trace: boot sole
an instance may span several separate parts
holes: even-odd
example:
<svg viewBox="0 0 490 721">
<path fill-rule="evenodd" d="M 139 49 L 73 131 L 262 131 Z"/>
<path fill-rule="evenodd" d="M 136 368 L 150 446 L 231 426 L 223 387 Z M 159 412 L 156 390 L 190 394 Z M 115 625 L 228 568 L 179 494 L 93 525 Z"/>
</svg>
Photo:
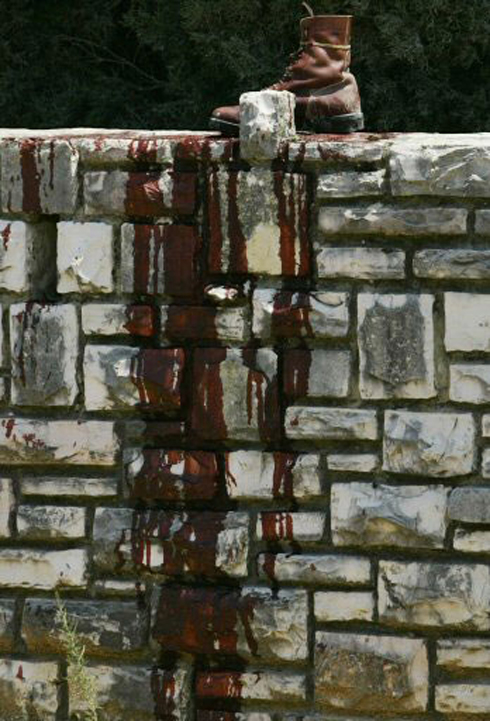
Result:
<svg viewBox="0 0 490 721">
<path fill-rule="evenodd" d="M 239 137 L 240 126 L 237 124 L 229 122 L 213 117 L 211 117 L 209 121 L 209 128 L 212 130 L 219 131 L 224 135 L 230 137 Z"/>
<path fill-rule="evenodd" d="M 364 130 L 364 116 L 361 112 L 330 117 L 307 122 L 304 128 L 299 128 L 300 131 L 319 134 L 348 134 Z M 211 130 L 219 131 L 224 135 L 234 137 L 239 137 L 240 125 L 212 117 L 209 122 L 209 126 Z"/>
</svg>

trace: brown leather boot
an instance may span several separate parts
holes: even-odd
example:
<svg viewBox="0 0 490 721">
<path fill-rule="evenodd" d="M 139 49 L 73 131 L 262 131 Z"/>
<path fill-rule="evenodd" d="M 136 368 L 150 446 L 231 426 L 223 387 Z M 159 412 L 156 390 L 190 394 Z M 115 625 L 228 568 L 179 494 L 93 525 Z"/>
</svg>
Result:
<svg viewBox="0 0 490 721">
<path fill-rule="evenodd" d="M 300 24 L 301 36 L 301 44 L 299 50 L 291 56 L 291 62 L 282 79 L 269 89 L 289 91 L 296 96 L 296 129 L 319 133 L 349 133 L 362 130 L 364 126 L 364 119 L 361 109 L 361 103 L 356 79 L 349 71 L 351 56 L 351 38 L 352 16 L 314 16 L 309 6 L 305 4 L 310 13 L 310 17 L 303 18 Z M 238 135 L 240 122 L 240 106 L 219 107 L 213 111 L 210 121 L 210 127 L 227 135 Z"/>
</svg>

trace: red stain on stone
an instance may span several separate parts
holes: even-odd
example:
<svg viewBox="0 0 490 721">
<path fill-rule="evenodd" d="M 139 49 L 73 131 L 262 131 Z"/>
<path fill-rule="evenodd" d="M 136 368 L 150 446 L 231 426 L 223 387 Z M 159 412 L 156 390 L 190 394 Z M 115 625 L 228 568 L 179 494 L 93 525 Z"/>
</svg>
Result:
<svg viewBox="0 0 490 721">
<path fill-rule="evenodd" d="M 170 338 L 179 339 L 198 340 L 203 339 L 210 340 L 214 340 L 218 338 L 216 326 L 216 318 L 217 312 L 216 308 L 210 307 L 193 307 L 173 306 L 168 309 L 167 319 L 165 326 L 165 335 Z"/>
<path fill-rule="evenodd" d="M 164 265 L 164 240 L 166 232 L 165 226 L 153 225 L 134 225 L 134 292 L 140 294 L 157 294 L 163 291 L 162 269 Z"/>
<path fill-rule="evenodd" d="M 132 335 L 142 337 L 151 337 L 155 330 L 155 312 L 153 308 L 149 306 L 140 306 L 135 305 L 131 306 L 128 306 L 126 310 L 127 321 L 124 325 L 124 328 Z"/>
<path fill-rule="evenodd" d="M 310 272 L 310 262 L 308 240 L 308 206 L 306 177 L 298 174 L 285 174 L 281 172 L 274 172 L 274 187 L 278 205 L 278 223 L 280 231 L 280 255 L 282 266 L 282 274 L 292 276 L 304 276 Z"/>
<path fill-rule="evenodd" d="M 203 162 L 209 162 L 211 159 L 211 138 L 195 136 L 189 136 L 183 138 L 179 143 L 177 147 L 175 156 L 176 160 L 195 160 Z"/>
<path fill-rule="evenodd" d="M 198 674 L 196 682 L 196 693 L 198 697 L 203 698 L 242 699 L 243 685 L 241 672 L 214 672 L 209 673 L 202 673 Z"/>
<path fill-rule="evenodd" d="M 276 542 L 285 540 L 294 541 L 293 516 L 289 513 L 281 513 L 267 512 L 261 514 L 261 521 L 263 540 L 270 542 Z"/>
<path fill-rule="evenodd" d="M 17 679 L 24 681 L 25 679 L 23 671 L 23 666 L 21 665 L 19 665 L 18 670 L 16 676 Z"/>
<path fill-rule="evenodd" d="M 271 582 L 276 582 L 275 570 L 276 562 L 276 555 L 271 553 L 266 553 L 263 557 L 262 565 L 264 572 Z"/>
<path fill-rule="evenodd" d="M 6 439 L 10 439 L 12 436 L 13 431 L 15 427 L 16 423 L 15 419 L 11 418 L 7 419 L 9 420 L 2 420 L 2 426 L 5 430 L 5 435 Z"/>
<path fill-rule="evenodd" d="M 284 391 L 286 395 L 294 399 L 305 398 L 308 396 L 310 374 L 312 359 L 312 354 L 310 350 L 292 350 L 286 352 L 284 356 Z"/>
<path fill-rule="evenodd" d="M 181 173 L 173 171 L 172 174 L 173 181 L 172 204 L 172 211 L 177 214 L 182 215 L 191 215 L 195 209 L 197 193 L 197 173 Z"/>
<path fill-rule="evenodd" d="M 151 690 L 155 705 L 155 713 L 156 719 L 166 721 L 173 721 L 177 718 L 174 713 L 177 710 L 175 697 L 176 695 L 176 682 L 174 672 L 157 669 L 153 669 L 151 677 Z"/>
<path fill-rule="evenodd" d="M 49 186 L 51 190 L 54 190 L 54 182 L 55 160 L 55 140 L 51 140 L 49 147 L 49 166 L 50 170 L 49 181 Z"/>
<path fill-rule="evenodd" d="M 163 194 L 160 184 L 164 182 L 161 173 L 152 172 L 144 173 L 130 172 L 127 179 L 125 209 L 127 215 L 134 216 L 159 216 L 164 215 L 169 208 L 165 205 Z"/>
<path fill-rule="evenodd" d="M 26 446 L 35 450 L 42 450 L 47 447 L 45 442 L 38 438 L 36 436 L 33 432 L 28 434 L 23 434 L 22 437 L 24 441 Z"/>
<path fill-rule="evenodd" d="M 224 417 L 223 398 L 223 387 L 220 372 L 220 364 L 226 360 L 227 354 L 226 349 L 196 349 L 194 358 L 193 400 L 191 418 L 191 425 L 193 430 L 197 435 L 210 440 L 225 440 L 227 436 L 227 429 Z"/>
<path fill-rule="evenodd" d="M 11 235 L 11 223 L 8 223 L 5 227 L 1 232 L 3 243 L 4 250 L 7 251 Z"/>
<path fill-rule="evenodd" d="M 181 404 L 181 388 L 185 357 L 184 351 L 180 349 L 143 349 L 131 360 L 131 380 L 138 390 L 140 405 L 151 408 L 168 409 L 179 409 Z"/>
<path fill-rule="evenodd" d="M 129 481 L 131 498 L 141 498 L 147 500 L 163 500 L 167 501 L 190 500 L 210 500 L 216 495 L 218 488 L 218 468 L 215 454 L 198 451 L 187 452 L 179 451 L 166 451 L 155 449 L 142 451 L 143 464 L 136 477 Z"/>
<path fill-rule="evenodd" d="M 127 152 L 128 159 L 139 162 L 156 163 L 157 159 L 158 141 L 154 138 L 138 138 L 131 141 Z"/>
<path fill-rule="evenodd" d="M 297 459 L 297 455 L 277 452 L 274 455 L 273 493 L 274 499 L 293 499 L 294 495 L 293 480 L 293 472 Z"/>
<path fill-rule="evenodd" d="M 238 201 L 238 191 L 239 173 L 230 171 L 228 181 L 228 236 L 230 245 L 229 256 L 229 272 L 238 273 L 248 273 L 247 247 L 247 243 L 242 229 Z"/>
<path fill-rule="evenodd" d="M 272 319 L 272 328 L 274 335 L 281 337 L 288 338 L 306 337 L 311 338 L 315 335 L 310 321 L 311 301 L 309 294 L 305 293 L 297 293 L 289 291 L 281 291 L 274 297 L 274 305 Z"/>
<path fill-rule="evenodd" d="M 222 272 L 223 230 L 222 224 L 221 209 L 221 200 L 219 178 L 219 173 L 215 169 L 210 175 L 208 179 L 208 209 L 210 240 L 209 263 L 209 269 L 211 273 L 218 273 Z"/>
<path fill-rule="evenodd" d="M 280 419 L 277 375 L 269 379 L 260 368 L 257 360 L 258 356 L 257 349 L 243 349 L 242 354 L 244 365 L 249 369 L 247 379 L 247 414 L 249 426 L 252 422 L 255 409 L 258 427 L 261 440 L 267 442 L 277 439 L 279 433 Z"/>
<path fill-rule="evenodd" d="M 27 213 L 42 213 L 40 194 L 40 174 L 38 170 L 37 163 L 39 159 L 39 146 L 40 142 L 33 139 L 25 139 L 20 145 L 20 160 L 22 183 L 22 210 Z"/>
<path fill-rule="evenodd" d="M 180 298 L 194 298 L 199 290 L 199 256 L 202 244 L 197 228 L 190 226 L 178 225 L 166 226 L 164 238 L 164 262 L 165 294 Z"/>
</svg>

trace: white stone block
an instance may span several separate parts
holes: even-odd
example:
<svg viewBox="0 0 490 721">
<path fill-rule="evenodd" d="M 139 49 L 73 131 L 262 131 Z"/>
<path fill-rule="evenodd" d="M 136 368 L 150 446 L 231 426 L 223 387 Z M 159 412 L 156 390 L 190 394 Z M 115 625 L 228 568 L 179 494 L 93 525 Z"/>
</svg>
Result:
<svg viewBox="0 0 490 721">
<path fill-rule="evenodd" d="M 296 102 L 294 94 L 284 91 L 264 90 L 257 92 L 250 92 L 243 94 L 240 98 L 240 152 L 243 159 L 250 161 L 270 160 L 277 157 L 283 142 L 296 137 L 295 116 L 295 108 Z"/>
<path fill-rule="evenodd" d="M 458 528 L 455 532 L 453 544 L 454 549 L 461 552 L 472 553 L 490 553 L 490 531 L 474 531 Z"/>
<path fill-rule="evenodd" d="M 337 472 L 372 473 L 378 469 L 380 465 L 380 459 L 377 455 L 365 453 L 363 454 L 328 454 L 327 461 L 328 470 Z"/>
<path fill-rule="evenodd" d="M 316 258 L 319 278 L 349 278 L 360 280 L 403 279 L 405 275 L 405 253 L 396 249 L 374 248 L 345 248 L 323 247 L 318 244 Z"/>
<path fill-rule="evenodd" d="M 203 672 L 197 675 L 197 695 L 201 698 L 227 698 L 234 699 L 238 698 L 244 701 L 284 703 L 296 703 L 306 700 L 306 681 L 304 675 L 283 671 L 263 670 L 265 671 L 227 672 Z M 240 689 L 238 696 L 236 689 Z"/>
<path fill-rule="evenodd" d="M 319 230 L 326 235 L 346 234 L 350 235 L 367 234 L 376 234 L 388 236 L 406 236 L 410 237 L 439 235 L 465 235 L 467 228 L 468 211 L 463 208 L 407 208 L 386 206 L 382 204 L 375 204 L 367 207 L 348 208 L 344 206 L 332 206 L 321 208 L 319 216 Z"/>
<path fill-rule="evenodd" d="M 67 293 L 99 294 L 110 293 L 114 290 L 113 278 L 114 266 L 113 249 L 114 239 L 114 229 L 111 224 L 100 222 L 79 222 L 65 221 L 58 223 L 57 257 L 58 279 L 58 292 L 62 294 Z"/>
<path fill-rule="evenodd" d="M 290 454 L 276 453 L 264 453 L 260 451 L 235 451 L 228 454 L 226 460 L 226 478 L 228 494 L 231 499 L 247 498 L 252 499 L 271 500 L 277 498 L 293 498 L 300 499 L 318 496 L 322 494 L 321 481 L 320 458 L 319 454 L 312 454 L 295 456 Z"/>
<path fill-rule="evenodd" d="M 10 479 L 2 478 L 0 481 L 0 539 L 11 537 L 10 524 L 10 518 L 15 505 L 15 499 L 13 481 Z"/>
<path fill-rule="evenodd" d="M 447 250 L 437 249 L 427 249 L 415 253 L 413 267 L 415 276 L 422 278 L 440 279 L 469 280 L 481 280 L 490 278 L 490 251 L 486 250 L 466 249 Z"/>
<path fill-rule="evenodd" d="M 373 621 L 375 608 L 374 595 L 370 592 L 318 592 L 314 594 L 314 606 L 315 618 L 317 622 L 326 622 Z"/>
<path fill-rule="evenodd" d="M 0 291 L 24 294 L 31 292 L 41 293 L 50 287 L 55 279 L 55 232 L 54 225 L 50 223 L 37 223 L 33 224 L 19 221 L 0 220 Z"/>
<path fill-rule="evenodd" d="M 1 659 L 0 664 L 0 706 L 2 717 L 7 721 L 23 720 L 28 718 L 36 718 L 45 721 L 56 721 L 58 708 L 58 691 L 60 676 L 57 663 L 20 660 L 12 659 Z"/>
<path fill-rule="evenodd" d="M 256 535 L 258 540 L 277 541 L 292 541 L 304 543 L 318 542 L 322 540 L 324 535 L 326 518 L 324 513 L 312 512 L 297 512 L 291 513 L 270 511 L 259 514 L 256 526 Z"/>
<path fill-rule="evenodd" d="M 40 590 L 51 590 L 59 586 L 66 587 L 81 588 L 86 586 L 87 582 L 86 578 L 88 559 L 86 550 L 74 549 L 59 551 L 44 551 L 40 550 L 12 548 L 13 549 L 0 549 L 0 587 L 5 588 L 13 587 Z"/>
<path fill-rule="evenodd" d="M 330 554 L 315 555 L 309 554 L 298 555 L 281 553 L 277 554 L 268 553 L 258 556 L 258 564 L 259 574 L 262 578 L 281 583 L 310 584 L 323 587 L 336 586 L 365 586 L 371 584 L 371 564 L 369 559 L 355 556 L 342 556 Z"/>
<path fill-rule="evenodd" d="M 36 506 L 22 505 L 18 507 L 17 518 L 17 529 L 20 538 L 28 540 L 55 540 L 85 538 L 86 509 L 78 507 L 54 506 Z"/>
<path fill-rule="evenodd" d="M 70 497 L 102 498 L 116 496 L 118 492 L 118 484 L 116 478 L 85 478 L 63 477 L 29 477 L 24 475 L 19 479 L 20 491 L 23 496 Z"/>
<path fill-rule="evenodd" d="M 379 436 L 377 415 L 375 411 L 342 408 L 304 407 L 289 407 L 286 412 L 286 419 L 285 424 L 287 437 L 294 440 L 308 439 L 315 440 L 377 440 Z"/>
<path fill-rule="evenodd" d="M 470 715 L 472 717 L 484 718 L 490 714 L 490 685 L 482 683 L 470 684 L 472 683 L 455 683 L 451 684 L 443 684 L 436 686 L 435 705 L 436 709 L 439 713 L 453 715 L 457 716 L 458 718 L 462 715 Z"/>
<path fill-rule="evenodd" d="M 386 173 L 385 169 L 371 172 L 361 172 L 353 171 L 335 172 L 320 175 L 318 179 L 317 190 L 317 198 L 321 199 L 340 198 L 378 196 L 383 194 Z"/>
<path fill-rule="evenodd" d="M 490 670 L 490 641 L 485 639 L 440 639 L 437 644 L 437 665 L 447 671 L 454 672 L 471 669 Z"/>
<path fill-rule="evenodd" d="M 450 381 L 449 396 L 451 401 L 462 403 L 482 404 L 490 402 L 490 365 L 476 364 L 467 364 L 451 365 L 450 370 Z"/>
<path fill-rule="evenodd" d="M 490 295 L 450 292 L 445 294 L 445 321 L 446 325 L 445 338 L 445 346 L 447 351 L 456 351 L 471 352 L 475 351 L 490 352 Z"/>
</svg>

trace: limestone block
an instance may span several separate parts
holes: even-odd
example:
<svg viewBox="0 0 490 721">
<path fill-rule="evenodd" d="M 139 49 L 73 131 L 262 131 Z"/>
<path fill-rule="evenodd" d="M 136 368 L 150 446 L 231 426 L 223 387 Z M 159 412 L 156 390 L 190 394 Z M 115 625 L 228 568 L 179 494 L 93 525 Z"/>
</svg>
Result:
<svg viewBox="0 0 490 721">
<path fill-rule="evenodd" d="M 371 565 L 370 560 L 354 556 L 338 556 L 330 554 L 315 555 L 309 554 L 298 555 L 281 553 L 277 554 L 265 553 L 258 556 L 258 567 L 260 577 L 276 583 L 293 583 L 312 584 L 320 586 L 359 586 L 371 584 Z"/>
<path fill-rule="evenodd" d="M 272 453 L 251 450 L 233 452 L 226 455 L 226 480 L 228 495 L 232 500 L 247 499 L 267 500 L 278 499 L 305 499 L 322 495 L 321 480 L 320 456 L 316 454 L 302 455 L 276 452 Z"/>
<path fill-rule="evenodd" d="M 8 538 L 11 536 L 10 523 L 10 519 L 16 503 L 15 498 L 13 481 L 11 479 L 1 478 L 0 481 L 0 539 Z"/>
<path fill-rule="evenodd" d="M 427 648 L 422 640 L 375 635 L 317 632 L 315 652 L 315 696 L 317 704 L 327 708 L 352 712 L 385 713 L 388 709 L 396 713 L 407 712 L 423 712 L 427 709 L 429 685 Z"/>
<path fill-rule="evenodd" d="M 241 672 L 240 671 L 202 672 L 198 673 L 196 681 L 196 693 L 198 698 L 207 699 L 213 698 L 260 702 L 287 703 L 296 703 L 306 700 L 306 683 L 304 675 L 287 672 L 283 670 L 279 671 L 266 670 Z"/>
<path fill-rule="evenodd" d="M 380 463 L 379 457 L 375 454 L 362 453 L 364 454 L 331 454 L 327 456 L 327 465 L 329 471 L 340 472 L 371 473 L 379 469 Z"/>
<path fill-rule="evenodd" d="M 147 217 L 159 217 L 173 213 L 181 215 L 190 215 L 195 211 L 197 179 L 196 173 L 183 173 L 167 170 L 160 172 L 126 172 L 119 170 L 87 172 L 84 177 L 84 190 L 85 214 L 90 216 L 99 215 L 119 216 L 123 215 Z"/>
<path fill-rule="evenodd" d="M 449 396 L 451 401 L 463 403 L 481 404 L 490 402 L 490 365 L 465 363 L 467 364 L 450 365 L 450 381 Z"/>
<path fill-rule="evenodd" d="M 79 640 L 85 647 L 88 656 L 122 655 L 144 649 L 146 639 L 147 613 L 138 605 L 137 601 L 77 600 L 65 599 L 63 603 L 71 623 L 76 623 Z M 64 653 L 64 644 L 61 634 L 62 630 L 57 614 L 57 603 L 51 599 L 27 598 L 24 606 L 21 630 L 22 639 L 31 653 Z"/>
<path fill-rule="evenodd" d="M 121 275 L 120 292 L 141 295 L 166 295 L 178 298 L 193 298 L 199 290 L 199 256 L 201 248 L 201 240 L 196 227 L 176 224 L 168 225 L 163 224 L 155 225 L 139 224 L 135 225 L 126 223 L 121 227 Z"/>
<path fill-rule="evenodd" d="M 475 233 L 482 235 L 488 235 L 490 232 L 490 212 L 487 210 L 477 210 L 475 214 Z"/>
<path fill-rule="evenodd" d="M 421 475 L 440 478 L 469 475 L 473 470 L 475 449 L 475 426 L 471 414 L 437 413 L 422 413 L 399 410 L 386 412 L 384 432 L 384 458 L 383 469 L 388 472 Z"/>
<path fill-rule="evenodd" d="M 0 290 L 13 293 L 42 293 L 52 287 L 55 281 L 55 257 L 56 251 L 55 226 L 50 223 L 37 223 L 33 224 L 19 221 L 0 220 Z"/>
<path fill-rule="evenodd" d="M 212 284 L 205 287 L 204 292 L 207 299 L 208 299 L 217 305 L 230 305 L 238 301 L 241 297 L 242 292 L 240 286 L 224 285 L 218 285 Z"/>
<path fill-rule="evenodd" d="M 460 716 L 464 714 L 470 714 L 473 719 L 477 714 L 479 719 L 490 713 L 490 685 L 482 683 L 478 684 L 464 683 L 455 683 L 453 684 L 443 684 L 436 686 L 435 705 L 437 711 L 444 714 L 448 714 Z"/>
<path fill-rule="evenodd" d="M 392 486 L 358 483 L 337 483 L 332 485 L 331 498 L 331 515 L 332 537 L 335 545 L 386 546 L 433 548 L 443 548 L 447 527 L 447 510 L 449 490 L 441 486 Z"/>
<path fill-rule="evenodd" d="M 183 306 L 161 306 L 160 311 L 163 340 L 171 342 L 212 340 L 216 340 L 229 344 L 246 344 L 250 337 L 249 322 L 249 312 L 247 308 L 226 308 Z"/>
<path fill-rule="evenodd" d="M 191 421 L 192 430 L 198 438 L 212 441 L 228 439 L 269 442 L 278 437 L 280 421 L 279 414 L 277 379 L 277 355 L 271 348 L 251 349 L 199 348 L 194 353 L 194 370 L 192 390 L 193 395 Z"/>
<path fill-rule="evenodd" d="M 484 479 L 490 478 L 490 449 L 487 448 L 483 450 L 482 457 L 482 475 Z"/>
<path fill-rule="evenodd" d="M 58 224 L 57 258 L 58 278 L 58 292 L 62 294 L 67 293 L 100 294 L 113 292 L 114 254 L 114 229 L 111 224 L 100 222 L 81 222 L 63 221 Z"/>
<path fill-rule="evenodd" d="M 237 589 L 213 588 L 163 587 L 160 592 L 154 617 L 152 636 L 165 651 L 209 655 L 236 655 L 249 659 L 260 658 L 261 662 L 285 661 L 289 663 L 306 662 L 308 655 L 307 635 L 308 629 L 308 599 L 306 591 L 296 590 L 282 590 L 277 593 L 265 588 L 248 588 Z"/>
<path fill-rule="evenodd" d="M 77 498 L 77 497 L 96 498 L 113 497 L 118 494 L 118 484 L 116 478 L 103 478 L 47 477 L 29 477 L 24 475 L 20 478 L 19 485 L 21 494 L 28 497 L 33 496 Z"/>
<path fill-rule="evenodd" d="M 181 385 L 185 359 L 183 349 L 142 349 L 126 346 L 94 346 L 86 346 L 84 360 L 85 394 L 85 405 L 88 410 L 130 409 L 137 406 L 150 409 L 173 410 L 180 408 L 181 402 Z"/>
<path fill-rule="evenodd" d="M 350 278 L 358 280 L 368 280 L 401 279 L 405 278 L 405 253 L 396 249 L 374 248 L 346 248 L 324 247 L 317 245 L 316 259 L 319 278 Z"/>
<path fill-rule="evenodd" d="M 460 528 L 455 531 L 453 544 L 453 548 L 458 551 L 470 553 L 490 553 L 490 531 L 474 531 Z"/>
<path fill-rule="evenodd" d="M 82 465 L 111 466 L 115 464 L 118 445 L 113 422 L 85 421 L 46 421 L 34 419 L 7 417 L 0 420 L 0 462 L 10 464 Z"/>
<path fill-rule="evenodd" d="M 1 186 L 2 210 L 13 213 L 51 214 L 73 214 L 77 207 L 78 187 L 78 179 L 77 174 L 79 158 L 78 152 L 70 141 L 61 139 L 49 140 L 27 138 L 9 142 L 3 146 L 0 160 L 1 164 Z"/>
<path fill-rule="evenodd" d="M 489 631 L 490 625 L 488 610 L 490 599 L 490 569 L 487 565 L 447 563 L 412 563 L 381 561 L 379 569 L 378 589 L 379 597 L 379 612 L 381 621 L 396 626 L 444 627 L 475 631 Z"/>
<path fill-rule="evenodd" d="M 321 208 L 319 215 L 319 230 L 326 235 L 347 234 L 351 235 L 366 234 L 374 234 L 397 237 L 402 236 L 462 235 L 466 234 L 468 211 L 463 208 L 410 208 L 386 206 L 382 204 L 375 204 L 370 206 L 347 208 L 343 206 L 332 206 Z"/>
<path fill-rule="evenodd" d="M 136 511 L 130 508 L 97 508 L 94 523 L 94 562 L 101 569 L 107 571 L 136 570 L 140 572 L 150 572 L 173 576 L 188 574 L 210 578 L 247 576 L 247 565 L 249 541 L 248 536 L 249 517 L 244 513 L 208 512 L 193 512 Z"/>
<path fill-rule="evenodd" d="M 240 153 L 242 158 L 249 161 L 275 159 L 278 155 L 284 141 L 294 138 L 296 134 L 295 119 L 295 108 L 296 102 L 294 94 L 284 91 L 264 90 L 259 92 L 250 92 L 242 94 L 240 98 Z"/>
<path fill-rule="evenodd" d="M 295 400 L 307 398 L 344 398 L 348 396 L 351 384 L 352 370 L 352 358 L 350 353 L 346 351 L 333 351 L 317 349 L 311 350 L 288 350 L 283 354 L 284 362 L 284 394 Z"/>
<path fill-rule="evenodd" d="M 486 524 L 490 523 L 490 488 L 486 488 L 473 486 L 469 487 L 456 488 L 451 493 L 449 501 L 448 514 L 451 520 L 465 523 L 482 524 Z"/>
<path fill-rule="evenodd" d="M 253 293 L 253 334 L 264 341 L 273 337 L 284 338 L 342 338 L 348 335 L 350 321 L 349 310 L 349 297 L 348 293 L 324 292 L 305 293 L 301 292 L 281 291 L 270 289 L 259 289 Z"/>
<path fill-rule="evenodd" d="M 474 669 L 486 670 L 490 669 L 490 641 L 483 639 L 442 639 L 437 642 L 437 665 L 441 668 L 449 672 L 456 672 L 466 670 L 476 670 Z"/>
<path fill-rule="evenodd" d="M 1 659 L 0 664 L 0 706 L 3 718 L 14 721 L 18 719 L 35 718 L 45 721 L 53 721 L 57 718 L 59 674 L 58 664 L 50 662 L 29 661 L 12 659 Z"/>
<path fill-rule="evenodd" d="M 355 440 L 377 440 L 379 436 L 377 415 L 375 411 L 342 408 L 302 407 L 289 407 L 286 412 L 285 424 L 287 437 L 293 440 L 307 439 L 320 441 L 325 440 L 338 440 L 342 441 Z"/>
<path fill-rule="evenodd" d="M 310 271 L 310 260 L 308 230 L 309 218 L 309 204 L 306 175 L 293 173 L 273 172 L 268 168 L 253 168 L 248 172 L 227 171 L 227 169 L 213 169 L 208 177 L 208 205 L 210 244 L 209 255 L 209 272 L 214 273 L 247 273 L 268 276 L 306 276 Z"/>
<path fill-rule="evenodd" d="M 0 552 L 0 587 L 5 588 L 11 587 L 26 588 L 40 591 L 53 589 L 59 586 L 66 587 L 81 588 L 86 586 L 86 575 L 88 559 L 86 551 L 81 549 L 74 549 L 59 551 L 47 551 L 28 549 L 8 549 L 2 548 Z"/>
<path fill-rule="evenodd" d="M 340 198 L 378 196 L 383 194 L 386 174 L 385 170 L 378 170 L 380 171 L 367 172 L 347 171 L 336 173 L 321 174 L 318 179 L 317 188 L 317 198 L 321 199 Z"/>
<path fill-rule="evenodd" d="M 315 618 L 317 622 L 334 622 L 365 621 L 369 622 L 374 620 L 375 603 L 373 593 L 369 592 L 318 592 L 314 594 L 314 608 Z"/>
<path fill-rule="evenodd" d="M 457 280 L 462 279 L 477 280 L 490 278 L 490 251 L 465 249 L 450 250 L 426 249 L 415 253 L 413 264 L 414 274 L 418 277 L 436 279 L 452 279 Z"/>
<path fill-rule="evenodd" d="M 289 541 L 292 542 L 305 543 L 318 542 L 322 540 L 324 535 L 325 529 L 326 517 L 324 513 L 310 512 L 297 512 L 293 513 L 281 512 L 264 512 L 259 514 L 256 527 L 256 539 L 271 542 Z"/>
<path fill-rule="evenodd" d="M 0 652 L 9 652 L 13 650 L 15 639 L 15 616 L 16 602 L 14 598 L 10 599 L 0 599 Z"/>
<path fill-rule="evenodd" d="M 82 318 L 82 330 L 85 335 L 97 335 L 110 336 L 117 335 L 145 337 L 151 337 L 156 329 L 155 315 L 154 310 L 151 306 L 143 305 L 131 305 L 100 303 L 92 303 L 81 306 Z"/>
<path fill-rule="evenodd" d="M 363 135 L 353 134 L 343 141 L 340 135 L 330 136 L 324 135 L 319 139 L 314 136 L 295 142 L 290 143 L 288 149 L 288 158 L 290 162 L 311 163 L 321 162 L 323 167 L 329 165 L 338 168 L 339 164 L 351 164 L 355 166 L 366 164 L 378 164 L 383 161 L 386 151 L 393 141 L 372 136 L 368 143 Z"/>
<path fill-rule="evenodd" d="M 17 527 L 19 537 L 25 540 L 55 540 L 85 538 L 86 509 L 78 507 L 43 505 L 20 505 L 17 512 Z"/>
<path fill-rule="evenodd" d="M 10 306 L 10 336 L 12 359 L 12 400 L 14 404 L 28 406 L 69 406 L 73 404 L 78 393 L 77 377 L 78 339 L 78 321 L 75 305 L 53 305 L 30 303 L 21 303 Z"/>
<path fill-rule="evenodd" d="M 490 436 L 490 415 L 484 415 L 482 419 L 482 434 L 484 438 L 489 438 Z"/>
<path fill-rule="evenodd" d="M 219 486 L 219 474 L 216 454 L 202 451 L 167 451 L 156 449 L 131 449 L 124 452 L 126 494 L 133 499 L 138 499 L 166 501 L 182 501 L 211 500 L 216 496 Z"/>
<path fill-rule="evenodd" d="M 446 321 L 445 344 L 447 351 L 463 351 L 468 352 L 477 351 L 490 352 L 490 295 L 451 292 L 445 294 L 445 317 Z"/>
</svg>

